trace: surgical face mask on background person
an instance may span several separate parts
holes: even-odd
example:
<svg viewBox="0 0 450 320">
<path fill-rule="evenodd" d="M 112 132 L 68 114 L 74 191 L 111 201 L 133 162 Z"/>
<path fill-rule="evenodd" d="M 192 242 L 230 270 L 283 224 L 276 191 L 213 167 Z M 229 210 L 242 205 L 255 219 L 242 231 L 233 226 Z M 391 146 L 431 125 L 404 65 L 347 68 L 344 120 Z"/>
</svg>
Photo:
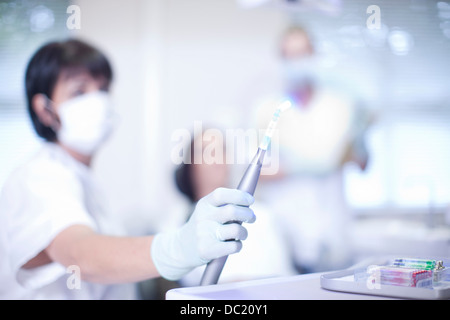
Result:
<svg viewBox="0 0 450 320">
<path fill-rule="evenodd" d="M 303 88 L 314 83 L 316 76 L 316 72 L 317 64 L 315 59 L 311 57 L 303 57 L 301 58 L 295 58 L 287 59 L 283 61 L 283 75 L 287 85 L 288 89 L 292 89 Z"/>
<path fill-rule="evenodd" d="M 52 113 L 58 117 L 60 122 L 55 124 L 51 127 L 56 131 L 58 142 L 74 151 L 86 156 L 92 156 L 107 139 L 113 130 L 114 118 L 111 101 L 108 93 L 103 91 L 93 91 L 67 100 L 60 104 L 57 111 L 52 101 L 47 97 L 49 103 L 47 107 Z M 55 118 L 55 123 L 58 119 Z"/>
</svg>

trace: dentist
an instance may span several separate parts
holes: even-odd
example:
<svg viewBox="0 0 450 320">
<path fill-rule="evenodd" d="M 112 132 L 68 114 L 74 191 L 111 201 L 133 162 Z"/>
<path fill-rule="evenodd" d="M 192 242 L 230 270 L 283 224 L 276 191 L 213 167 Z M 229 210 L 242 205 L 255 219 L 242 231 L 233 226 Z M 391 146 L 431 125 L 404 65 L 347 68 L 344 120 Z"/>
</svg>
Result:
<svg viewBox="0 0 450 320">
<path fill-rule="evenodd" d="M 102 214 L 101 200 L 97 195 L 95 182 L 92 178 L 90 166 L 97 150 L 108 137 L 113 129 L 109 89 L 113 77 L 111 66 L 104 55 L 86 43 L 76 40 L 69 40 L 61 42 L 52 42 L 41 47 L 30 60 L 26 72 L 26 89 L 28 109 L 36 133 L 45 141 L 40 151 L 29 161 L 14 172 L 3 187 L 0 202 L 0 299 L 120 299 L 133 298 L 119 285 L 161 276 L 170 280 L 179 279 L 194 268 L 221 256 L 238 252 L 247 236 L 247 230 L 239 223 L 255 221 L 255 216 L 249 206 L 254 202 L 253 197 L 239 190 L 220 188 L 207 195 L 198 202 L 189 221 L 178 229 L 153 236 L 129 237 L 115 235 Z M 81 286 L 76 290 L 70 288 L 66 271 L 70 266 L 76 266 L 81 275 Z"/>
</svg>

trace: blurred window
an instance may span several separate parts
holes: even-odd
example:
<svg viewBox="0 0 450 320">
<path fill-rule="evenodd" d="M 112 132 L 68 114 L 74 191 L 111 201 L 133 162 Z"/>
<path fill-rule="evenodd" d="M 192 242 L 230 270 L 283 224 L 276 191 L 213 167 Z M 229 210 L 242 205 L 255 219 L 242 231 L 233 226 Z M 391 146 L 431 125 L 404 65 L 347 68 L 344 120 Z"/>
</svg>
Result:
<svg viewBox="0 0 450 320">
<path fill-rule="evenodd" d="M 0 189 L 8 176 L 17 165 L 27 159 L 39 147 L 39 140 L 35 134 L 28 116 L 25 94 L 24 79 L 27 64 L 33 53 L 46 42 L 62 39 L 68 35 L 68 30 L 66 26 L 66 20 L 70 15 L 66 13 L 69 1 L 50 0 L 44 1 L 22 0 L 14 1 L 0 1 L 0 128 Z"/>
<path fill-rule="evenodd" d="M 328 14 L 318 10 L 312 11 L 291 10 L 293 22 L 303 26 L 312 33 L 313 43 L 322 66 L 325 82 L 362 99 L 363 103 L 377 115 L 377 122 L 366 138 L 370 149 L 370 162 L 367 172 L 360 172 L 355 166 L 349 165 L 345 170 L 345 192 L 351 206 L 362 211 L 376 209 L 418 209 L 442 207 L 450 204 L 450 2 L 434 0 L 410 0 L 346 1 L 335 1 L 337 14 Z M 366 13 L 368 7 L 374 3 L 380 8 L 380 29 L 369 29 L 366 22 L 370 15 Z M 291 6 L 302 6 L 299 1 Z"/>
<path fill-rule="evenodd" d="M 367 136 L 368 146 L 371 156 L 367 172 L 362 173 L 352 165 L 345 167 L 345 189 L 348 200 L 353 207 L 361 209 L 379 208 L 404 209 L 418 208 L 432 211 L 447 205 L 450 201 L 450 112 L 419 112 L 405 111 L 405 114 L 391 115 L 370 130 Z"/>
</svg>

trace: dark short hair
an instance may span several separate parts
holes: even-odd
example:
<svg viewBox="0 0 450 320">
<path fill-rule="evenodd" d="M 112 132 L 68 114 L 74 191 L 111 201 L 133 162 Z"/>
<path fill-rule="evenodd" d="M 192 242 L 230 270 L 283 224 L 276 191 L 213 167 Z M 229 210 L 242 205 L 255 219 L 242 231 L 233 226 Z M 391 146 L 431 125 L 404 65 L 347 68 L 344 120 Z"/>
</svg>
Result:
<svg viewBox="0 0 450 320">
<path fill-rule="evenodd" d="M 48 141 L 56 141 L 56 134 L 53 129 L 41 123 L 32 106 L 32 99 L 37 94 L 43 94 L 50 98 L 52 97 L 53 91 L 60 75 L 63 71 L 74 72 L 86 71 L 95 78 L 104 78 L 108 85 L 111 83 L 113 75 L 111 66 L 108 60 L 100 51 L 88 44 L 79 40 L 74 39 L 71 39 L 59 42 L 51 42 L 44 45 L 34 54 L 29 62 L 26 70 L 25 81 L 28 111 L 30 115 L 34 128 L 39 136 Z"/>
<path fill-rule="evenodd" d="M 183 164 L 182 162 L 175 171 L 175 182 L 178 189 L 184 196 L 186 196 L 191 203 L 196 203 L 196 193 L 194 185 L 193 176 L 193 165 L 192 165 L 194 157 L 193 154 L 195 137 L 191 139 L 188 152 L 184 156 Z"/>
<path fill-rule="evenodd" d="M 178 189 L 192 204 L 196 202 L 195 190 L 194 189 L 192 173 L 192 164 L 183 163 L 175 170 L 175 182 Z"/>
</svg>

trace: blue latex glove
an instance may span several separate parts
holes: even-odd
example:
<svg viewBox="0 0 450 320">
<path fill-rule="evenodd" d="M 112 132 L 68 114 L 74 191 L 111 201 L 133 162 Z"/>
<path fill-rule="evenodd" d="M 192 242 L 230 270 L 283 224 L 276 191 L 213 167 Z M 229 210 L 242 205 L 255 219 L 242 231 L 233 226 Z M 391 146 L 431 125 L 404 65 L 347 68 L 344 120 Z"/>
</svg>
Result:
<svg viewBox="0 0 450 320">
<path fill-rule="evenodd" d="M 248 207 L 254 202 L 254 198 L 248 193 L 235 189 L 218 188 L 210 194 L 199 200 L 191 217 L 187 223 L 178 229 L 170 232 L 157 234 L 154 239 L 151 250 L 151 255 L 154 263 L 161 276 L 170 280 L 175 280 L 179 279 L 196 267 L 205 264 L 214 259 L 241 251 L 242 241 L 247 238 L 247 230 L 240 224 L 244 222 L 251 223 L 255 221 L 255 216 L 252 210 Z"/>
</svg>

